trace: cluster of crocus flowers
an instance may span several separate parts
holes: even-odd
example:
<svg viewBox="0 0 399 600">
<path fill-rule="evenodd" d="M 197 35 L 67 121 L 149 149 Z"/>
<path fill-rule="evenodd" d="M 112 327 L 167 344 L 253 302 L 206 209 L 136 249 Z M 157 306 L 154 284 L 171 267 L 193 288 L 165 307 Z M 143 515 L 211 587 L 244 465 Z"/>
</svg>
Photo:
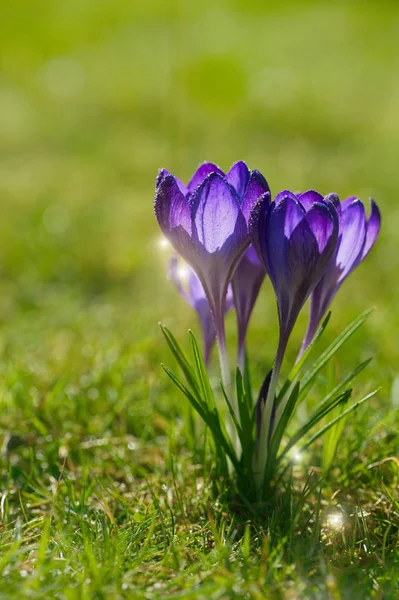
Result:
<svg viewBox="0 0 399 600">
<path fill-rule="evenodd" d="M 184 291 L 173 262 L 170 275 L 185 299 L 197 310 L 204 332 L 205 355 L 207 359 L 215 334 L 218 344 L 222 377 L 227 390 L 230 380 L 225 337 L 224 317 L 232 303 L 236 311 L 238 330 L 238 367 L 243 370 L 247 327 L 256 299 L 266 274 L 271 281 L 277 301 L 279 324 L 279 341 L 273 369 L 258 414 L 258 468 L 263 469 L 273 425 L 276 389 L 279 373 L 289 338 L 299 314 L 307 300 L 311 298 L 310 317 L 301 352 L 309 345 L 322 318 L 343 281 L 366 256 L 375 242 L 380 228 L 380 214 L 377 206 L 372 200 L 370 218 L 366 218 L 365 208 L 359 199 L 351 197 L 341 203 L 336 194 L 323 195 L 313 190 L 298 194 L 283 190 L 272 200 L 268 184 L 259 171 L 250 169 L 240 160 L 226 174 L 213 163 L 203 163 L 187 185 L 165 170 L 160 171 L 156 185 L 155 213 L 162 231 L 177 252 L 193 269 L 190 295 Z"/>
</svg>

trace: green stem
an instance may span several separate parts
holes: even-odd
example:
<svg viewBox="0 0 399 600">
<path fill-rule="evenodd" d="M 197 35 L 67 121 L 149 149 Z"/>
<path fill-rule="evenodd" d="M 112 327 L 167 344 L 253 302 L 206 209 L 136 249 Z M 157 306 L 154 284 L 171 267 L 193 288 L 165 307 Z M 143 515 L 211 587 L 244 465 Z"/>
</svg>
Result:
<svg viewBox="0 0 399 600">
<path fill-rule="evenodd" d="M 218 332 L 217 333 L 217 342 L 221 374 L 222 382 L 227 396 L 230 402 L 238 422 L 240 424 L 240 418 L 237 401 L 236 397 L 233 390 L 229 360 L 226 343 L 224 324 L 224 320 L 220 319 L 221 324 Z M 227 410 L 227 429 L 231 439 L 238 458 L 241 450 L 239 438 L 232 418 L 229 412 Z"/>
<path fill-rule="evenodd" d="M 258 492 L 259 494 L 263 490 L 265 471 L 268 453 L 269 440 L 271 432 L 270 429 L 278 379 L 288 341 L 289 336 L 280 332 L 280 336 L 269 387 L 265 403 L 262 410 L 260 437 L 258 441 L 254 470 L 254 474 Z"/>
</svg>

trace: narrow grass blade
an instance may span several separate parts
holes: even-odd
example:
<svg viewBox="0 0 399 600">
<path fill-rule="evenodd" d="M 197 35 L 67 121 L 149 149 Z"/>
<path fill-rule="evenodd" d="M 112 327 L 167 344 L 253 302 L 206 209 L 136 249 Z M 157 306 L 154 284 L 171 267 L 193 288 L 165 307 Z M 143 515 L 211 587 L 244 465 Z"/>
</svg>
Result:
<svg viewBox="0 0 399 600">
<path fill-rule="evenodd" d="M 221 389 L 231 417 L 233 422 L 233 424 L 238 434 L 241 444 L 242 442 L 242 429 L 239 424 L 236 416 L 232 406 L 228 398 L 227 394 L 225 390 L 222 382 L 220 382 Z"/>
<path fill-rule="evenodd" d="M 291 393 L 281 417 L 278 423 L 272 436 L 270 447 L 270 454 L 277 454 L 280 443 L 285 431 L 293 412 L 298 398 L 300 387 L 300 383 L 298 382 Z"/>
<path fill-rule="evenodd" d="M 173 335 L 167 327 L 160 323 L 160 327 L 162 332 L 169 347 L 176 359 L 186 378 L 187 382 L 195 394 L 198 396 L 200 392 L 200 390 L 197 379 L 194 372 L 192 368 L 180 347 Z"/>
<path fill-rule="evenodd" d="M 333 419 L 313 435 L 299 451 L 301 453 L 311 446 L 314 442 L 322 436 L 332 427 L 337 423 L 343 419 L 344 419 L 361 405 L 377 393 L 378 389 L 376 389 L 348 408 L 347 410 L 343 411 L 340 415 Z M 289 460 L 279 475 L 279 480 L 281 479 L 289 468 L 293 466 L 294 460 Z M 282 453 L 279 458 L 279 460 L 282 456 Z M 286 451 L 283 452 L 286 454 Z"/>
<path fill-rule="evenodd" d="M 280 459 L 287 454 L 291 448 L 297 444 L 300 440 L 332 410 L 343 402 L 347 401 L 353 391 L 350 389 L 332 400 L 329 405 L 326 406 L 322 409 L 318 409 L 300 429 L 291 437 L 283 451 L 280 455 Z"/>
<path fill-rule="evenodd" d="M 346 418 L 343 418 L 333 426 L 327 431 L 326 436 L 323 442 L 322 463 L 322 469 L 325 474 L 329 471 L 333 462 L 337 449 L 340 438 L 341 438 L 346 421 Z M 345 408 L 346 403 L 342 403 L 339 407 L 339 413 L 341 416 Z"/>
<path fill-rule="evenodd" d="M 253 425 L 252 414 L 252 400 L 248 396 L 247 387 L 239 369 L 237 367 L 236 374 L 236 390 L 238 407 L 239 411 L 240 421 L 242 430 L 248 434 L 252 438 L 252 429 Z"/>
<path fill-rule="evenodd" d="M 272 436 L 265 469 L 264 482 L 264 486 L 268 486 L 276 467 L 276 459 L 282 438 L 293 412 L 298 398 L 300 386 L 299 382 L 298 382 L 291 393 L 285 407 L 280 419 Z"/>
<path fill-rule="evenodd" d="M 328 423 L 312 436 L 305 445 L 301 449 L 301 453 L 305 450 L 320 437 L 326 433 L 333 426 L 355 410 L 361 405 L 377 393 L 378 389 L 376 389 L 351 406 L 350 407 Z"/>
<path fill-rule="evenodd" d="M 328 394 L 321 402 L 318 407 L 318 410 L 324 408 L 331 400 L 335 396 L 344 388 L 369 364 L 372 359 L 369 358 L 356 367 L 351 373 L 347 376 L 338 384 Z"/>
<path fill-rule="evenodd" d="M 315 362 L 310 370 L 305 375 L 302 379 L 301 386 L 301 397 L 303 397 L 305 391 L 312 382 L 318 373 L 323 367 L 334 355 L 339 349 L 355 332 L 363 323 L 372 311 L 374 309 L 368 309 L 358 317 L 340 334 L 337 337 Z"/>
<path fill-rule="evenodd" d="M 187 398 L 193 407 L 205 422 L 207 421 L 206 414 L 206 407 L 202 406 L 201 404 L 191 393 L 184 385 L 173 373 L 169 368 L 162 364 L 160 365 L 165 372 L 175 384 L 183 393 Z"/>
<path fill-rule="evenodd" d="M 212 389 L 209 381 L 209 377 L 206 368 L 203 357 L 202 352 L 194 335 L 190 329 L 189 334 L 197 371 L 197 380 L 200 386 L 200 391 L 202 396 L 206 402 L 209 410 L 216 410 L 216 405 Z"/>
<path fill-rule="evenodd" d="M 162 367 L 166 373 L 187 398 L 195 410 L 196 410 L 210 430 L 218 450 L 221 446 L 222 447 L 237 471 L 239 473 L 240 468 L 237 457 L 229 440 L 228 441 L 221 427 L 219 416 L 216 407 L 211 411 L 205 401 L 196 399 L 178 378 L 163 364 Z"/>
</svg>

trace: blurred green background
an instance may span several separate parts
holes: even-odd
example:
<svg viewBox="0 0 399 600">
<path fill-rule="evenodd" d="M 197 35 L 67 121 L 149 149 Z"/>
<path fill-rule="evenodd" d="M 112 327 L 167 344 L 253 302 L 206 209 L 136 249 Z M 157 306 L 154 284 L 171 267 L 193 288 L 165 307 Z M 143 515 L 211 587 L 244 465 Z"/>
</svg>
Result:
<svg viewBox="0 0 399 600">
<path fill-rule="evenodd" d="M 158 363 L 168 355 L 156 324 L 163 319 L 181 340 L 196 318 L 165 279 L 167 258 L 158 245 L 160 235 L 153 214 L 154 183 L 158 168 L 165 167 L 186 181 L 200 162 L 210 159 L 226 169 L 239 158 L 265 173 L 274 194 L 281 189 L 335 191 L 342 197 L 356 195 L 366 201 L 373 195 L 383 214 L 382 236 L 366 262 L 346 282 L 333 306 L 333 318 L 327 336 L 329 340 L 360 312 L 372 305 L 377 309 L 340 359 L 343 371 L 369 355 L 377 357 L 367 373 L 372 385 L 383 383 L 387 403 L 392 380 L 398 370 L 398 245 L 399 210 L 397 206 L 399 141 L 399 3 L 392 1 L 300 1 L 275 2 L 235 0 L 171 1 L 18 1 L 1 6 L 0 23 L 1 66 L 0 93 L 0 341 L 3 407 L 20 403 L 25 419 L 29 395 L 33 414 L 42 407 L 46 394 L 57 383 L 54 405 L 62 412 L 75 396 L 80 402 L 75 419 L 82 418 L 82 406 L 89 406 L 93 417 L 121 400 L 115 391 L 122 380 L 134 430 L 146 423 L 155 401 L 161 411 L 166 397 L 159 394 L 166 384 Z M 270 365 L 278 332 L 272 288 L 265 284 L 254 315 L 249 338 L 249 353 L 260 376 Z M 128 357 L 111 377 L 119 379 L 100 405 L 98 380 L 126 352 Z M 304 314 L 293 338 L 290 357 L 294 359 L 305 322 Z M 234 315 L 229 316 L 229 335 L 234 339 Z M 23 378 L 27 380 L 20 400 L 18 395 Z"/>
</svg>

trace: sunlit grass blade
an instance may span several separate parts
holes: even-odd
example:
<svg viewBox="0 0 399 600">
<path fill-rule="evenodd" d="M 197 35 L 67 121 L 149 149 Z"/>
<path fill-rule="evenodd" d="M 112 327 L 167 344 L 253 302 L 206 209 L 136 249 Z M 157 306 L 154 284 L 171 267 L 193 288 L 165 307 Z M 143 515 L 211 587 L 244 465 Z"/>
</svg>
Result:
<svg viewBox="0 0 399 600">
<path fill-rule="evenodd" d="M 221 390 L 229 412 L 232 419 L 233 424 L 238 434 L 241 444 L 242 442 L 242 436 L 243 434 L 242 429 L 238 421 L 233 408 L 225 390 L 222 382 L 220 382 Z"/>
<path fill-rule="evenodd" d="M 160 364 L 162 368 L 169 377 L 182 392 L 186 396 L 190 403 L 197 412 L 206 423 L 207 419 L 206 414 L 206 406 L 204 406 L 202 402 L 197 400 L 192 394 L 185 386 L 173 373 L 170 369 L 163 364 Z"/>
<path fill-rule="evenodd" d="M 300 397 L 303 398 L 307 389 L 321 369 L 323 368 L 345 342 L 351 337 L 367 318 L 373 309 L 369 309 L 365 311 L 358 317 L 342 332 L 337 337 L 315 362 L 310 370 L 303 376 L 301 383 L 301 390 Z"/>
<path fill-rule="evenodd" d="M 236 390 L 238 407 L 240 419 L 241 427 L 248 437 L 252 438 L 253 419 L 252 418 L 252 400 L 248 396 L 247 387 L 239 369 L 237 367 L 236 374 Z"/>
<path fill-rule="evenodd" d="M 325 434 L 331 428 L 339 422 L 344 419 L 361 405 L 377 393 L 378 389 L 376 389 L 352 405 L 347 409 L 327 423 L 326 425 L 319 430 L 299 449 L 299 453 L 302 453 L 308 449 L 314 442 Z M 291 468 L 294 463 L 294 459 L 290 459 L 285 465 L 283 469 L 279 474 L 278 480 L 281 480 L 287 471 L 287 470 Z M 283 453 L 279 456 L 279 459 L 283 457 L 286 453 L 286 448 Z"/>
<path fill-rule="evenodd" d="M 222 448 L 230 459 L 238 473 L 239 471 L 239 464 L 236 455 L 230 442 L 222 429 L 218 412 L 215 405 L 214 409 L 210 410 L 208 405 L 204 399 L 196 399 L 193 395 L 179 379 L 171 372 L 169 368 L 162 364 L 162 367 L 166 373 L 187 398 L 193 407 L 198 413 L 210 430 L 214 439 L 216 447 L 218 451 Z"/>
<path fill-rule="evenodd" d="M 333 419 L 313 435 L 300 450 L 302 452 L 304 451 L 311 445 L 319 438 L 323 435 L 332 427 L 337 423 L 346 417 L 355 410 L 361 405 L 377 393 L 378 389 L 375 389 L 360 400 L 355 403 L 348 408 L 339 415 Z"/>
<path fill-rule="evenodd" d="M 338 444 L 343 432 L 347 418 L 343 418 L 330 428 L 325 435 L 325 438 L 323 442 L 322 465 L 323 472 L 326 474 L 329 470 L 331 468 L 338 445 Z M 340 414 L 341 416 L 345 408 L 345 403 L 341 403 L 338 409 Z"/>
<path fill-rule="evenodd" d="M 199 382 L 200 387 L 200 391 L 210 411 L 216 409 L 215 401 L 212 389 L 209 381 L 209 377 L 206 368 L 203 357 L 202 352 L 196 339 L 192 331 L 189 329 L 189 335 L 193 353 L 196 366 L 197 374 L 197 382 Z"/>
<path fill-rule="evenodd" d="M 360 364 L 347 376 L 328 393 L 325 397 L 320 403 L 317 408 L 317 410 L 321 410 L 325 408 L 333 398 L 343 390 L 370 362 L 373 359 L 369 358 Z"/>
<path fill-rule="evenodd" d="M 162 332 L 169 347 L 176 359 L 186 378 L 187 382 L 195 394 L 198 395 L 200 394 L 200 390 L 197 379 L 192 368 L 190 364 L 175 338 L 168 328 L 161 323 L 159 323 Z"/>
<path fill-rule="evenodd" d="M 297 432 L 291 437 L 281 454 L 280 453 L 279 459 L 283 458 L 289 451 L 293 447 L 312 429 L 326 416 L 336 407 L 342 403 L 347 401 L 353 390 L 347 390 L 342 394 L 331 400 L 329 404 L 322 408 L 318 408 L 303 426 L 301 426 Z"/>
</svg>

